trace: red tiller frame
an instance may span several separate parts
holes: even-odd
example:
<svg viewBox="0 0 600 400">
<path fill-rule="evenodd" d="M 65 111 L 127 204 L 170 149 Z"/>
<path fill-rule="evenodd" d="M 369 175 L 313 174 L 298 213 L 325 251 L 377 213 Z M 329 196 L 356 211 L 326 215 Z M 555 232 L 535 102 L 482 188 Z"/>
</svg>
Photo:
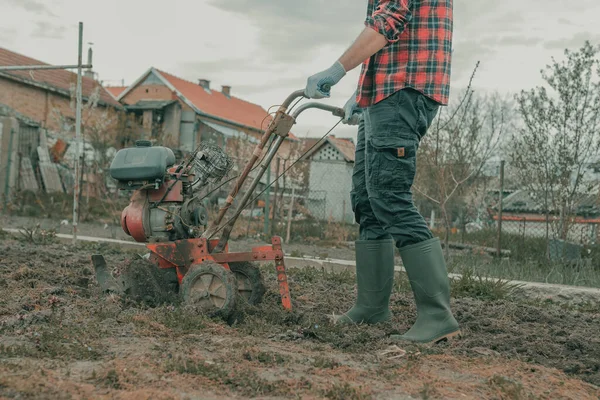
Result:
<svg viewBox="0 0 600 400">
<path fill-rule="evenodd" d="M 242 262 L 258 262 L 275 261 L 280 294 L 283 307 L 288 310 L 292 309 L 291 300 L 284 261 L 284 255 L 281 245 L 281 237 L 274 236 L 270 245 L 255 247 L 249 252 L 243 252 L 231 253 L 227 252 L 229 246 L 226 246 L 225 251 L 220 253 L 211 253 L 220 240 L 209 240 L 202 238 L 181 240 L 165 243 L 154 243 L 145 245 L 151 252 L 151 260 L 161 268 L 176 268 L 179 284 L 191 266 L 210 260 L 220 264 L 229 271 L 229 263 Z"/>
<path fill-rule="evenodd" d="M 238 217 L 252 199 L 253 193 L 265 172 L 270 166 L 271 162 L 283 141 L 288 135 L 299 114 L 308 109 L 315 108 L 331 112 L 335 116 L 344 117 L 345 112 L 341 108 L 314 102 L 303 104 L 291 115 L 286 112 L 294 100 L 304 96 L 303 90 L 299 90 L 292 93 L 279 108 L 272 122 L 266 130 L 249 161 L 234 185 L 224 205 L 213 222 L 200 238 L 180 240 L 162 243 L 150 243 L 145 246 L 151 251 L 150 260 L 161 268 L 176 268 L 178 280 L 180 284 L 191 266 L 199 264 L 208 260 L 215 262 L 230 270 L 229 263 L 244 262 L 261 262 L 274 261 L 276 266 L 278 283 L 283 307 L 288 310 L 292 309 L 290 294 L 280 237 L 274 235 L 270 245 L 255 247 L 249 252 L 229 253 L 228 248 L 228 239 Z M 260 163 L 260 168 L 235 210 L 233 216 L 221 225 L 227 212 L 233 204 L 234 200 L 272 137 L 276 137 Z M 140 213 L 141 205 L 136 203 L 129 212 L 135 217 Z M 162 196 L 166 192 L 162 191 L 153 196 L 153 199 Z M 212 239 L 218 232 L 222 232 L 220 238 Z M 141 218 L 134 219 L 136 224 L 141 224 Z M 172 200 L 179 200 L 176 194 L 172 194 Z M 131 218 L 126 209 L 123 214 Z"/>
</svg>

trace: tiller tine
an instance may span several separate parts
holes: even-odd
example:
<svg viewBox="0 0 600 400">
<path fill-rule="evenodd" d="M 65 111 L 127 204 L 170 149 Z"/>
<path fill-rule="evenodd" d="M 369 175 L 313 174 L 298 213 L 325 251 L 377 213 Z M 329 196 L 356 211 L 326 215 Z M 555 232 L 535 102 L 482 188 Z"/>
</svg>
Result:
<svg viewBox="0 0 600 400">
<path fill-rule="evenodd" d="M 92 264 L 94 265 L 95 275 L 99 285 L 103 292 L 106 292 L 118 294 L 123 294 L 123 290 L 112 276 L 108 268 L 105 260 L 102 255 L 92 255 Z"/>
</svg>

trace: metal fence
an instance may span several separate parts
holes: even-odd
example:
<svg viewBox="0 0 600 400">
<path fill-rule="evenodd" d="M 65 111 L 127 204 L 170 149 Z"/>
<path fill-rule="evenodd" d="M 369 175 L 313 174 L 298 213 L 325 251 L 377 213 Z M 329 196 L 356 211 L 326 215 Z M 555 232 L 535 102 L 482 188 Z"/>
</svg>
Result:
<svg viewBox="0 0 600 400">
<path fill-rule="evenodd" d="M 518 179 L 517 175 L 511 172 L 511 165 L 499 161 L 486 163 L 478 174 L 465 181 L 447 198 L 434 194 L 440 184 L 432 181 L 432 191 L 425 191 L 423 177 L 417 176 L 413 189 L 415 204 L 435 234 L 444 239 L 448 236 L 449 247 L 456 250 L 476 252 L 496 257 L 506 257 L 544 262 L 555 260 L 577 260 L 596 253 L 596 247 L 600 248 L 600 193 L 597 188 L 599 181 L 594 164 L 586 165 L 584 169 L 589 171 L 584 177 L 586 184 L 580 187 L 589 189 L 579 195 L 566 213 L 551 206 L 544 207 L 541 197 Z M 291 218 L 291 240 L 317 236 L 322 240 L 352 240 L 357 237 L 358 227 L 355 222 L 350 200 L 351 174 L 338 173 L 349 167 L 342 166 L 322 168 L 313 164 L 301 169 L 309 172 L 297 190 Z M 273 227 L 286 226 L 283 220 L 287 220 L 288 214 L 271 210 L 270 217 L 274 219 Z M 278 206 L 288 210 L 290 205 L 290 197 L 288 192 Z M 327 176 L 326 185 L 322 185 L 323 176 Z"/>
</svg>

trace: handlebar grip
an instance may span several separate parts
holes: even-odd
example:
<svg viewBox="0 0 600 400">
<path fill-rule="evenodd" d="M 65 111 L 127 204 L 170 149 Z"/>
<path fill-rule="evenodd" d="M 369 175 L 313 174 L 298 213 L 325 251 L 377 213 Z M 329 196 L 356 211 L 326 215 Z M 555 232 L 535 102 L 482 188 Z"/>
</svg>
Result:
<svg viewBox="0 0 600 400">
<path fill-rule="evenodd" d="M 336 109 L 332 110 L 332 114 L 337 117 L 344 118 L 345 116 L 345 110 L 342 108 L 334 108 Z"/>
<path fill-rule="evenodd" d="M 326 83 L 321 86 L 320 90 L 325 93 L 329 93 L 331 89 L 331 85 L 327 83 Z"/>
</svg>

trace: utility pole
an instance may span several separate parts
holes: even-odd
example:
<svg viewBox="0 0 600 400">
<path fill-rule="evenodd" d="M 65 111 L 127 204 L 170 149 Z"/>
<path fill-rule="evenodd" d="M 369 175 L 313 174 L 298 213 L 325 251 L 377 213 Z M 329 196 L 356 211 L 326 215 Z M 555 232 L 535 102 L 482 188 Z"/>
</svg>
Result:
<svg viewBox="0 0 600 400">
<path fill-rule="evenodd" d="M 80 195 L 79 191 L 81 171 L 81 159 L 81 139 L 82 87 L 82 67 L 83 45 L 83 23 L 80 21 L 79 26 L 78 55 L 77 82 L 76 95 L 76 138 L 75 142 L 76 146 L 75 167 L 75 172 L 73 200 L 73 242 L 75 243 L 77 240 L 78 214 L 79 210 L 79 201 Z"/>
<path fill-rule="evenodd" d="M 502 229 L 503 207 L 503 203 L 504 181 L 504 176 L 505 162 L 503 159 L 500 164 L 500 188 L 498 206 L 498 226 L 497 249 L 497 257 L 499 258 L 501 257 L 502 243 Z"/>
</svg>

